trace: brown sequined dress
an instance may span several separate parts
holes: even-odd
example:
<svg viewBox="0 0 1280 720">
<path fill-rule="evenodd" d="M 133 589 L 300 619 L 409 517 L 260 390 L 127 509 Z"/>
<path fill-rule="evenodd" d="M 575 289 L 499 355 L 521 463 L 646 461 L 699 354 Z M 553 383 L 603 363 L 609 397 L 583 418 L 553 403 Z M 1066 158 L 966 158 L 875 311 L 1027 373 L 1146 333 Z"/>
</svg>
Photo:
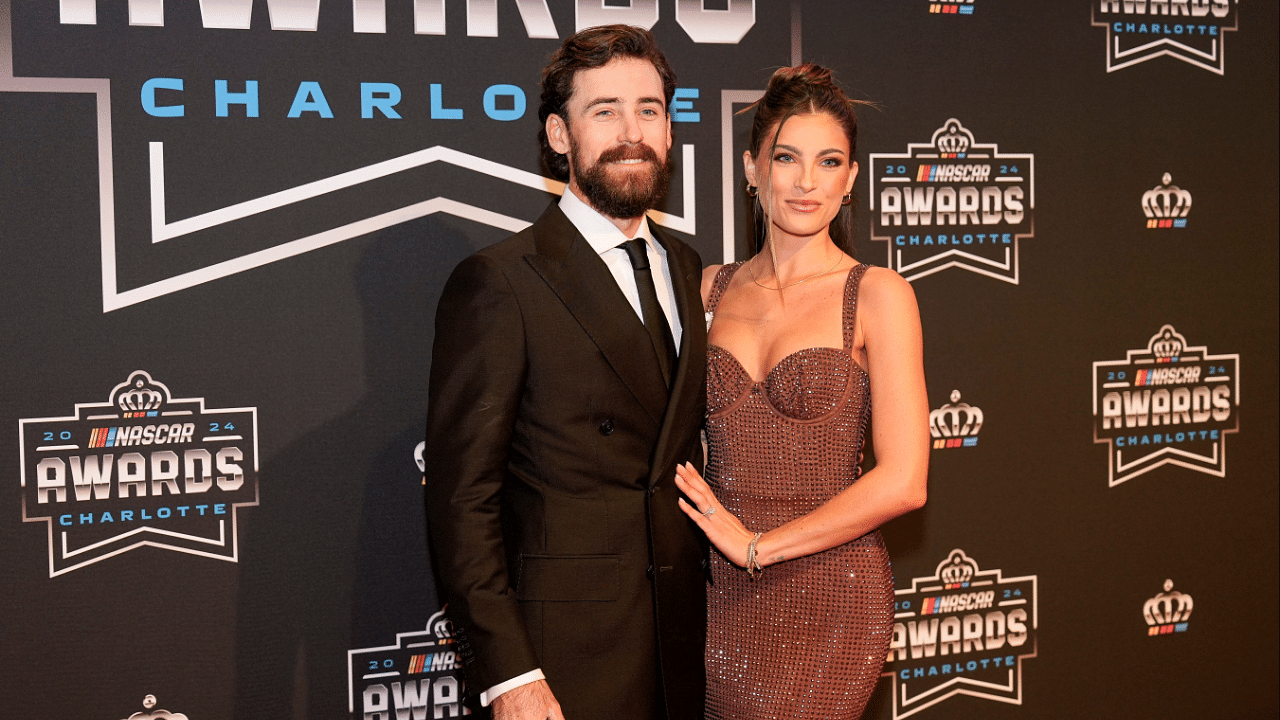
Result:
<svg viewBox="0 0 1280 720">
<path fill-rule="evenodd" d="M 858 539 L 823 552 L 772 565 L 754 580 L 713 549 L 711 560 L 712 582 L 708 595 L 707 675 L 706 720 L 752 720 L 810 718 L 817 720 L 858 719 L 882 670 L 892 632 L 894 592 L 890 564 L 880 532 L 874 531 Z M 712 344 L 708 350 L 707 480 L 722 504 L 753 532 L 765 532 L 810 512 L 856 481 L 860 472 L 858 462 L 870 410 L 869 376 L 852 358 L 858 287 L 867 265 L 851 269 L 844 292 L 843 348 L 809 348 L 786 357 L 758 384 L 729 352 Z M 726 265 L 715 279 L 707 309 L 713 313 L 738 264 Z"/>
</svg>

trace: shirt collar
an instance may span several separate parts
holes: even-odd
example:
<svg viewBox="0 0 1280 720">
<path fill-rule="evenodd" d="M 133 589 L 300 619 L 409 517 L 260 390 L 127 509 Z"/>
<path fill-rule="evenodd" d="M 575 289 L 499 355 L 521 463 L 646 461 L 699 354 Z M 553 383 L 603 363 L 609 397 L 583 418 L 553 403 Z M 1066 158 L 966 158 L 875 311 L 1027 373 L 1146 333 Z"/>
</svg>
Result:
<svg viewBox="0 0 1280 720">
<path fill-rule="evenodd" d="M 559 203 L 560 209 L 596 252 L 600 254 L 613 249 L 630 239 L 607 218 L 576 195 L 567 185 Z M 646 217 L 640 224 L 635 237 L 643 239 L 649 247 L 665 255 L 664 249 L 654 240 Z"/>
</svg>

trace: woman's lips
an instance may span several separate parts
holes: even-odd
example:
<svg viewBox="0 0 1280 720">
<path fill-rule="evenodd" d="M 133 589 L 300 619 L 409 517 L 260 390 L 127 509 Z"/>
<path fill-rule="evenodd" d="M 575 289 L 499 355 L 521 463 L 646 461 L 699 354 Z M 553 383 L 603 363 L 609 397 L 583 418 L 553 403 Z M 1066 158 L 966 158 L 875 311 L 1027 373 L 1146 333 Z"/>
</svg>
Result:
<svg viewBox="0 0 1280 720">
<path fill-rule="evenodd" d="M 790 200 L 785 203 L 794 210 L 798 212 L 809 213 L 815 212 L 821 207 L 821 203 L 814 201 L 802 201 Z"/>
</svg>

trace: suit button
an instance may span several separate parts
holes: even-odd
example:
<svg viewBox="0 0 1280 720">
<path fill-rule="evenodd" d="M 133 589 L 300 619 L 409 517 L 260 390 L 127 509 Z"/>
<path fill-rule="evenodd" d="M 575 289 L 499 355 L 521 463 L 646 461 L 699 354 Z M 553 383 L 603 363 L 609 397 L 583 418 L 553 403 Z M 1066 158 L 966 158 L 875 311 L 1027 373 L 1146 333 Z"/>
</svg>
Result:
<svg viewBox="0 0 1280 720">
<path fill-rule="evenodd" d="M 607 436 L 613 433 L 615 428 L 614 424 L 612 420 L 604 420 L 599 427 L 600 434 Z"/>
</svg>

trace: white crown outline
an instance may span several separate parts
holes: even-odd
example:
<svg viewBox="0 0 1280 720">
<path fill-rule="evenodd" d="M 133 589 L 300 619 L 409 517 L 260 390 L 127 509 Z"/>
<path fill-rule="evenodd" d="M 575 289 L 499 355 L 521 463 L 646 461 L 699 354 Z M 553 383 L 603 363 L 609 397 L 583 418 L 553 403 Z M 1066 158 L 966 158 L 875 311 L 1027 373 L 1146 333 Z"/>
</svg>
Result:
<svg viewBox="0 0 1280 720">
<path fill-rule="evenodd" d="M 153 411 L 170 402 L 171 397 L 169 389 L 164 384 L 152 379 L 147 371 L 137 370 L 130 374 L 126 381 L 114 387 L 109 395 L 111 404 L 123 412 Z"/>
<path fill-rule="evenodd" d="M 1194 603 L 1191 595 L 1173 590 L 1174 582 L 1167 578 L 1163 586 L 1164 590 L 1145 602 L 1143 608 L 1143 614 L 1147 624 L 1151 626 L 1189 621 Z"/>
<path fill-rule="evenodd" d="M 1147 347 L 1148 352 L 1155 357 L 1164 357 L 1171 358 L 1181 355 L 1188 346 L 1184 336 L 1177 332 L 1171 324 L 1164 324 L 1157 333 L 1150 338 Z"/>
<path fill-rule="evenodd" d="M 943 125 L 934 132 L 929 143 L 941 153 L 963 153 L 975 145 L 975 140 L 971 131 L 966 128 L 955 118 L 949 118 Z"/>
<path fill-rule="evenodd" d="M 984 417 L 981 409 L 966 403 L 959 402 L 962 393 L 954 389 L 950 395 L 950 402 L 943 405 L 939 408 L 932 410 L 929 415 L 930 433 L 933 438 L 974 436 L 978 434 L 982 426 Z M 945 423 L 949 417 L 950 424 Z M 962 416 L 966 419 L 961 423 Z"/>
<path fill-rule="evenodd" d="M 136 712 L 130 715 L 126 720 L 188 720 L 188 716 L 183 713 L 175 713 L 162 709 L 154 709 L 158 702 L 157 698 L 153 694 L 149 694 L 144 697 L 142 704 L 145 709 L 146 707 L 146 712 Z"/>
<path fill-rule="evenodd" d="M 953 549 L 948 555 L 937 567 L 935 573 L 940 580 L 947 583 L 961 583 L 970 582 L 979 572 L 978 564 L 966 555 L 962 549 Z"/>
<path fill-rule="evenodd" d="M 1142 204 L 1145 215 L 1149 218 L 1183 218 L 1187 216 L 1192 206 L 1192 197 L 1190 192 L 1172 184 L 1171 174 L 1166 172 L 1162 178 L 1162 184 L 1144 193 L 1142 197 Z"/>
</svg>

